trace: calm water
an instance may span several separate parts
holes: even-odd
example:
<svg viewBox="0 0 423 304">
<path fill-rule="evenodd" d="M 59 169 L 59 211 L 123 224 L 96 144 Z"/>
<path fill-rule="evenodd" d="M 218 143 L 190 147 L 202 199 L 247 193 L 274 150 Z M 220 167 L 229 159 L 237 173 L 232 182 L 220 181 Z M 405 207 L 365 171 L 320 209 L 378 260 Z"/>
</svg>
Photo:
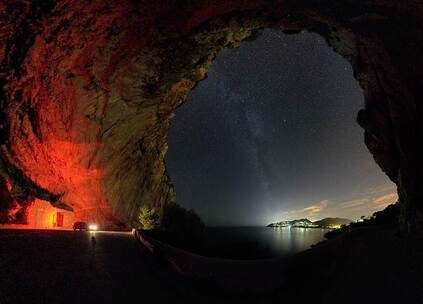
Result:
<svg viewBox="0 0 423 304">
<path fill-rule="evenodd" d="M 243 246 L 247 250 L 251 250 L 258 247 L 261 253 L 265 251 L 264 256 L 269 257 L 283 256 L 306 250 L 312 245 L 324 240 L 324 235 L 329 229 L 305 228 L 284 228 L 262 227 L 214 227 L 212 228 L 207 228 L 206 233 L 207 245 L 211 247 L 221 246 L 225 248 L 237 247 L 237 250 Z"/>
</svg>

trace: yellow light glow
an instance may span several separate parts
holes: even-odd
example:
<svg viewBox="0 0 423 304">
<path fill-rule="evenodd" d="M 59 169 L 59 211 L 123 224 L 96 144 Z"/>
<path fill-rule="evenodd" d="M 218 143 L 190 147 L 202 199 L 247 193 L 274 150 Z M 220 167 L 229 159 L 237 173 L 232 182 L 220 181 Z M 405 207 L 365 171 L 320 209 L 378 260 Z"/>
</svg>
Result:
<svg viewBox="0 0 423 304">
<path fill-rule="evenodd" d="M 98 230 L 98 226 L 95 224 L 91 224 L 88 226 L 89 230 L 95 230 L 93 231 Z"/>
</svg>

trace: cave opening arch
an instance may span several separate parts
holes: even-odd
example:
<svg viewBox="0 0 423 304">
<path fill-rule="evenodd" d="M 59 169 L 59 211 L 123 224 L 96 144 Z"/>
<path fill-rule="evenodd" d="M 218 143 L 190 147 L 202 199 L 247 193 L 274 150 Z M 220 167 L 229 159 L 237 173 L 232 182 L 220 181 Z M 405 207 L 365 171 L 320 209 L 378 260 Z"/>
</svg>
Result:
<svg viewBox="0 0 423 304">
<path fill-rule="evenodd" d="M 283 220 L 305 218 L 316 220 L 326 217 L 338 217 L 356 220 L 364 214 L 369 215 L 396 201 L 396 189 L 385 174 L 378 168 L 363 142 L 363 130 L 356 122 L 356 115 L 364 103 L 363 93 L 353 75 L 350 63 L 330 49 L 323 38 L 316 34 L 306 32 L 290 35 L 271 30 L 265 29 L 253 41 L 243 42 L 237 49 L 226 49 L 217 56 L 208 70 L 208 76 L 189 93 L 187 100 L 177 111 L 171 123 L 168 139 L 169 147 L 166 163 L 170 177 L 176 188 L 176 202 L 187 208 L 196 210 L 208 225 L 215 226 L 262 226 Z"/>
<path fill-rule="evenodd" d="M 2 75 L 1 112 L 3 118 L 1 164 L 2 187 L 14 200 L 19 193 L 18 208 L 25 208 L 33 198 L 40 198 L 60 207 L 72 208 L 77 216 L 80 210 L 91 209 L 106 221 L 119 221 L 135 225 L 140 205 L 162 206 L 174 200 L 174 190 L 166 174 L 164 158 L 167 148 L 166 133 L 175 108 L 182 104 L 187 94 L 206 74 L 208 67 L 219 51 L 226 47 L 234 47 L 253 36 L 256 30 L 264 28 L 278 28 L 285 33 L 297 33 L 303 30 L 317 33 L 324 37 L 335 51 L 351 62 L 356 77 L 365 92 L 366 105 L 358 114 L 358 121 L 365 131 L 365 142 L 380 167 L 398 186 L 401 208 L 401 225 L 404 231 L 419 230 L 422 226 L 423 212 L 420 200 L 423 195 L 418 184 L 422 173 L 421 150 L 415 138 L 421 138 L 420 107 L 416 101 L 422 97 L 419 81 L 422 32 L 417 25 L 421 19 L 420 11 L 411 5 L 368 0 L 355 5 L 326 3 L 316 5 L 311 2 L 293 4 L 287 1 L 233 1 L 204 1 L 195 6 L 179 4 L 164 4 L 154 8 L 145 3 L 104 2 L 67 6 L 64 0 L 51 5 L 33 4 L 9 5 L 8 16 L 2 16 L 7 33 L 2 37 L 1 68 Z M 390 17 L 394 4 L 399 17 L 394 20 Z"/>
</svg>

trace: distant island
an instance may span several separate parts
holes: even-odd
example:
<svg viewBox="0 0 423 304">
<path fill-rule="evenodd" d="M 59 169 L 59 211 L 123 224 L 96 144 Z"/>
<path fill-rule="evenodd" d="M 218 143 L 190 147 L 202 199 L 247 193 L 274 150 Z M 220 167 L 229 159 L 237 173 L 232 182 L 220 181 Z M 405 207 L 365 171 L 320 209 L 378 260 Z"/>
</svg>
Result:
<svg viewBox="0 0 423 304">
<path fill-rule="evenodd" d="M 308 219 L 297 219 L 289 221 L 283 221 L 267 225 L 267 227 L 285 227 L 306 228 L 319 228 L 338 229 L 343 225 L 347 225 L 354 221 L 343 218 L 325 218 L 320 220 L 312 222 Z"/>
</svg>

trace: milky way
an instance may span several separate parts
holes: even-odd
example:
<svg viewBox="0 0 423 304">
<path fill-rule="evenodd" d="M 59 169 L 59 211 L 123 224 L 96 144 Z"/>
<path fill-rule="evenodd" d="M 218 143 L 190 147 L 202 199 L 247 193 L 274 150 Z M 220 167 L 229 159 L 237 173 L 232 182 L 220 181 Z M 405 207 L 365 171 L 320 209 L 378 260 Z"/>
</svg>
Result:
<svg viewBox="0 0 423 304">
<path fill-rule="evenodd" d="M 272 221 L 298 217 L 320 218 L 326 216 L 341 216 L 355 218 L 378 210 L 396 198 L 393 185 L 375 164 L 363 141 L 363 131 L 355 122 L 356 114 L 364 103 L 362 91 L 355 79 L 350 64 L 332 50 L 320 36 L 309 32 L 293 35 L 267 30 L 254 41 L 243 43 L 239 49 L 224 50 L 215 60 L 208 73 L 208 78 L 204 80 L 191 92 L 185 105 L 179 109 L 173 121 L 169 136 L 168 170 L 177 191 L 177 202 L 186 207 L 195 209 L 209 225 L 262 225 Z"/>
</svg>

